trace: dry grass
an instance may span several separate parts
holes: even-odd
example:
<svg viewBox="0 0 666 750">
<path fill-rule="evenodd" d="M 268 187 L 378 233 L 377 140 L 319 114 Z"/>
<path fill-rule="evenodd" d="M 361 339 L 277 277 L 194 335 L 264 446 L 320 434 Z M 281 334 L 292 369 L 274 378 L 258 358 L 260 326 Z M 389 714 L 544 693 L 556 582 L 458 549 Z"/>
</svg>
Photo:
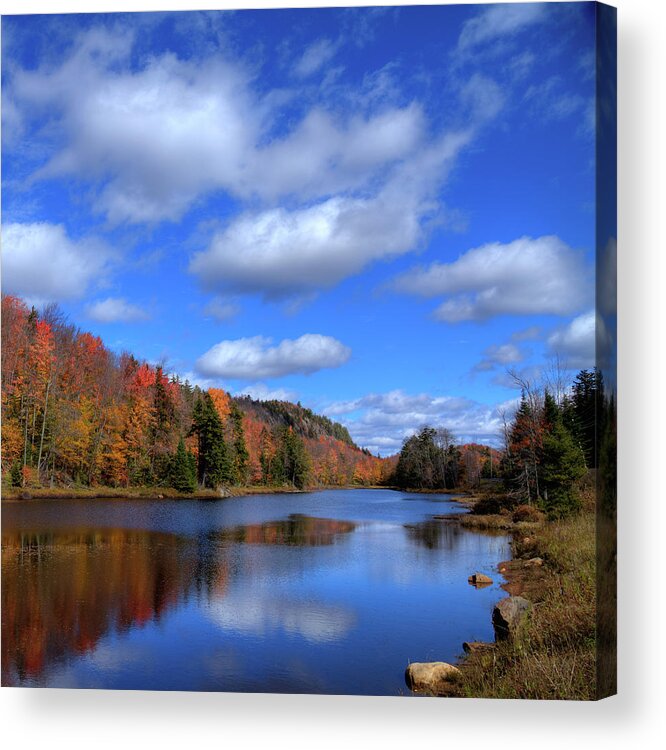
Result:
<svg viewBox="0 0 666 750">
<path fill-rule="evenodd" d="M 499 643 L 492 652 L 469 655 L 463 665 L 463 693 L 475 697 L 590 700 L 596 698 L 595 599 L 595 516 L 589 510 L 576 517 L 543 525 L 530 539 L 529 551 L 543 558 L 545 575 L 535 578 L 531 587 L 528 576 L 523 594 L 535 604 L 534 608 L 520 636 L 512 642 Z M 520 540 L 515 543 L 517 557 L 525 552 Z"/>
<path fill-rule="evenodd" d="M 469 513 L 454 516 L 442 516 L 441 518 L 448 520 L 455 518 L 455 521 L 464 527 L 479 530 L 497 530 L 521 532 L 530 532 L 542 526 L 542 521 L 521 521 L 515 522 L 509 514 L 498 514 L 478 515 Z"/>
</svg>

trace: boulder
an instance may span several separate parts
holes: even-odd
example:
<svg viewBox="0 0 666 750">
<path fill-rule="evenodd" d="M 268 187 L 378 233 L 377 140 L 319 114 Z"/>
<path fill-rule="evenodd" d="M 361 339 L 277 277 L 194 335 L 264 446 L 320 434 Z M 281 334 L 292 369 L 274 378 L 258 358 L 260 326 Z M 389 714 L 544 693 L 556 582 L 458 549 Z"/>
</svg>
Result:
<svg viewBox="0 0 666 750">
<path fill-rule="evenodd" d="M 424 693 L 432 695 L 451 695 L 456 693 L 462 674 L 458 668 L 445 662 L 429 662 L 425 663 L 411 663 L 405 671 L 405 680 L 407 685 L 413 692 Z"/>
<path fill-rule="evenodd" d="M 532 606 L 530 602 L 522 597 L 518 596 L 509 596 L 498 603 L 493 610 L 492 619 L 496 640 L 504 640 L 511 639 L 516 634 Z"/>
<path fill-rule="evenodd" d="M 468 577 L 468 581 L 471 585 L 478 586 L 483 586 L 492 584 L 493 582 L 491 578 L 484 574 L 478 572 Z"/>
<path fill-rule="evenodd" d="M 495 648 L 495 644 L 491 643 L 481 642 L 463 642 L 463 648 L 466 653 L 475 653 L 489 651 Z"/>
</svg>

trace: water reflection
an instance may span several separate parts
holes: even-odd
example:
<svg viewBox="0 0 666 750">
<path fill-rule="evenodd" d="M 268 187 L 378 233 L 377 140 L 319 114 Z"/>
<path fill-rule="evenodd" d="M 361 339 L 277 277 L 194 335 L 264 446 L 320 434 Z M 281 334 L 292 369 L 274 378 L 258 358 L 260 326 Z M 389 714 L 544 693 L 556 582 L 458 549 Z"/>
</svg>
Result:
<svg viewBox="0 0 666 750">
<path fill-rule="evenodd" d="M 152 621 L 158 622 L 165 611 L 195 596 L 217 603 L 209 609 L 218 624 L 238 631 L 261 633 L 267 628 L 281 626 L 285 632 L 298 633 L 310 641 L 330 640 L 353 626 L 354 614 L 339 607 L 268 599 L 255 596 L 235 596 L 232 601 L 224 602 L 230 574 L 228 547 L 230 543 L 299 546 L 330 546 L 342 535 L 354 531 L 355 523 L 293 514 L 286 519 L 214 532 L 204 532 L 192 537 L 166 533 L 122 530 L 77 530 L 40 533 L 5 533 L 2 538 L 2 675 L 9 684 L 37 679 L 47 666 L 73 654 L 92 652 L 107 633 L 123 633 Z"/>
<path fill-rule="evenodd" d="M 2 536 L 2 665 L 3 683 L 13 675 L 21 681 L 39 676 L 46 666 L 69 654 L 81 654 L 93 650 L 100 639 L 110 630 L 121 633 L 152 620 L 157 620 L 184 595 L 201 573 L 198 569 L 196 556 L 184 552 L 193 545 L 188 539 L 166 534 L 136 532 L 116 529 L 107 531 L 73 531 L 66 533 L 9 533 Z M 215 574 L 206 576 L 208 585 L 217 588 L 223 587 L 226 576 L 223 566 L 217 566 Z"/>
<path fill-rule="evenodd" d="M 461 536 L 464 532 L 457 526 L 444 522 L 443 520 L 432 519 L 416 524 L 406 524 L 405 528 L 408 538 L 413 542 L 432 550 L 439 549 L 444 549 L 453 550 L 459 542 Z"/>
<path fill-rule="evenodd" d="M 188 690 L 232 690 L 384 695 L 404 692 L 403 667 L 408 661 L 453 660 L 463 640 L 491 640 L 492 630 L 489 614 L 500 590 L 475 591 L 466 583 L 471 570 L 489 570 L 508 555 L 508 538 L 489 538 L 431 518 L 432 504 L 389 491 L 340 491 L 336 493 L 230 501 L 218 504 L 136 502 L 52 503 L 3 506 L 2 567 L 2 682 L 6 685 Z"/>
<path fill-rule="evenodd" d="M 356 524 L 348 521 L 311 517 L 300 514 L 291 514 L 287 519 L 237 527 L 224 531 L 219 535 L 223 539 L 240 543 L 297 546 L 321 546 L 334 544 L 340 536 L 354 531 Z"/>
<path fill-rule="evenodd" d="M 338 641 L 345 636 L 354 627 L 356 620 L 353 610 L 347 607 L 314 601 L 301 601 L 295 598 L 285 599 L 268 593 L 260 595 L 238 592 L 225 599 L 217 599 L 209 608 L 209 614 L 212 620 L 226 629 L 262 637 L 271 631 L 280 630 L 286 633 L 300 636 L 310 643 L 322 643 Z"/>
</svg>

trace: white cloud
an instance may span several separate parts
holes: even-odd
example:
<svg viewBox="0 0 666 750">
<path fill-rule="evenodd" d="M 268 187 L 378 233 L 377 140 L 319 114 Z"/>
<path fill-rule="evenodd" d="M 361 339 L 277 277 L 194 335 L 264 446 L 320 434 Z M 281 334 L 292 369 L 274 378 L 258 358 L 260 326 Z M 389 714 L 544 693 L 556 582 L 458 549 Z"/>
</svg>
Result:
<svg viewBox="0 0 666 750">
<path fill-rule="evenodd" d="M 399 277 L 395 282 L 397 290 L 426 297 L 446 296 L 445 301 L 437 308 L 435 315 L 438 319 L 449 322 L 472 320 L 483 320 L 499 315 L 519 315 L 542 314 L 565 315 L 576 312 L 590 303 L 592 296 L 591 272 L 585 263 L 582 253 L 575 251 L 554 235 L 537 238 L 523 237 L 508 244 L 494 243 L 469 250 L 452 263 L 434 263 L 426 268 L 416 268 Z"/>
<path fill-rule="evenodd" d="M 144 309 L 121 298 L 116 298 L 110 297 L 86 306 L 86 314 L 92 319 L 102 323 L 123 322 L 134 322 L 146 320 L 150 317 Z"/>
<path fill-rule="evenodd" d="M 517 3 L 509 4 L 490 5 L 464 24 L 458 42 L 458 53 L 470 53 L 477 47 L 491 43 L 503 37 L 510 37 L 519 33 L 542 20 L 547 11 L 543 3 Z"/>
<path fill-rule="evenodd" d="M 271 388 L 264 383 L 259 382 L 245 386 L 235 391 L 233 395 L 240 396 L 250 396 L 253 400 L 264 401 L 275 400 L 296 402 L 298 398 L 298 394 L 293 390 L 282 388 Z"/>
<path fill-rule="evenodd" d="M 276 346 L 271 346 L 271 340 L 261 336 L 222 341 L 214 346 L 196 361 L 196 370 L 204 376 L 237 379 L 274 378 L 292 374 L 309 374 L 325 368 L 336 368 L 346 363 L 351 355 L 351 350 L 336 339 L 318 334 L 305 334 L 294 340 L 284 339 Z"/>
<path fill-rule="evenodd" d="M 552 333 L 548 339 L 548 344 L 552 352 L 562 358 L 563 362 L 570 367 L 588 367 L 594 365 L 595 337 L 595 329 L 596 315 L 594 311 L 590 311 L 577 317 L 566 326 Z"/>
<path fill-rule="evenodd" d="M 324 411 L 328 416 L 334 417 L 347 426 L 355 442 L 375 453 L 386 455 L 399 451 L 404 440 L 426 424 L 438 427 L 448 427 L 461 442 L 474 441 L 499 443 L 502 424 L 501 415 L 497 407 L 485 405 L 466 398 L 446 396 L 433 396 L 429 394 L 408 394 L 400 389 L 384 393 L 369 394 L 358 399 L 330 404 Z"/>
<path fill-rule="evenodd" d="M 479 122 L 491 119 L 497 115 L 504 105 L 505 96 L 501 88 L 491 79 L 477 73 L 472 76 L 462 87 L 460 92 L 461 102 L 467 109 L 467 116 L 471 119 Z"/>
<path fill-rule="evenodd" d="M 240 308 L 235 302 L 222 300 L 224 299 L 214 298 L 203 308 L 204 315 L 211 317 L 219 322 L 225 322 L 235 317 L 239 313 Z"/>
<path fill-rule="evenodd" d="M 478 371 L 486 371 L 494 369 L 497 366 L 504 366 L 520 362 L 524 359 L 524 355 L 520 348 L 513 343 L 507 343 L 499 345 L 493 345 L 487 348 L 484 353 L 484 358 L 473 368 Z"/>
<path fill-rule="evenodd" d="M 234 591 L 226 593 L 224 597 L 215 599 L 206 609 L 207 614 L 218 626 L 227 630 L 255 635 L 264 635 L 276 630 L 282 630 L 288 634 L 300 636 L 310 643 L 319 644 L 332 643 L 345 637 L 357 622 L 354 612 L 341 606 L 313 601 L 289 601 L 279 595 L 254 590 L 250 592 Z"/>
<path fill-rule="evenodd" d="M 360 271 L 370 262 L 396 256 L 416 249 L 424 236 L 422 223 L 437 207 L 428 196 L 434 182 L 442 178 L 457 154 L 470 137 L 468 132 L 446 136 L 407 164 L 402 165 L 379 193 L 370 198 L 334 197 L 305 208 L 290 210 L 279 208 L 244 214 L 214 236 L 208 248 L 196 254 L 190 264 L 190 271 L 198 276 L 205 289 L 213 291 L 257 292 L 273 298 L 305 293 L 335 285 L 341 280 Z"/>
<path fill-rule="evenodd" d="M 579 123 L 578 133 L 582 135 L 590 135 L 594 134 L 596 112 L 594 95 L 586 97 L 568 90 L 561 76 L 555 75 L 538 84 L 529 87 L 524 96 L 525 106 L 529 105 L 536 116 L 543 120 L 559 121 L 574 116 Z"/>
<path fill-rule="evenodd" d="M 108 265 L 109 257 L 108 249 L 99 241 L 93 239 L 71 240 L 63 226 L 46 223 L 9 223 L 2 226 L 2 287 L 4 292 L 20 295 L 37 303 L 79 298 L 83 296 L 94 283 L 100 279 Z"/>
<path fill-rule="evenodd" d="M 273 200 L 292 195 L 308 200 L 365 186 L 385 168 L 412 155 L 417 147 L 423 143 L 425 127 L 423 111 L 416 103 L 405 107 L 394 107 L 366 117 L 355 115 L 347 120 L 336 118 L 321 108 L 313 108 L 283 139 L 273 139 L 264 147 L 249 150 L 244 156 L 245 167 L 236 185 L 230 186 L 241 195 Z"/>
<path fill-rule="evenodd" d="M 308 46 L 294 67 L 294 72 L 297 77 L 304 78 L 311 76 L 318 71 L 335 56 L 340 45 L 339 41 L 335 42 L 329 39 L 323 38 Z"/>
<path fill-rule="evenodd" d="M 574 369 L 588 368 L 594 366 L 595 362 L 596 340 L 598 330 L 603 340 L 604 329 L 601 318 L 597 316 L 593 309 L 574 318 L 568 325 L 557 330 L 548 337 L 548 345 L 552 354 L 557 355 L 566 367 Z"/>
<path fill-rule="evenodd" d="M 365 186 L 390 164 L 407 157 L 422 140 L 425 128 L 423 113 L 418 105 L 389 108 L 373 115 L 334 116 L 318 106 L 306 111 L 304 116 L 278 138 L 272 134 L 283 113 L 282 105 L 296 93 L 270 91 L 260 95 L 253 88 L 252 73 L 217 56 L 195 62 L 182 60 L 171 54 L 148 58 L 139 70 L 129 69 L 131 40 L 105 32 L 87 33 L 78 40 L 75 52 L 59 66 L 14 72 L 6 87 L 5 98 L 13 129 L 28 118 L 37 123 L 44 112 L 51 118 L 50 142 L 60 146 L 32 179 L 72 176 L 97 182 L 99 189 L 94 195 L 94 208 L 112 222 L 149 223 L 179 219 L 200 196 L 222 189 L 237 197 L 272 200 L 291 195 L 307 200 Z"/>
</svg>

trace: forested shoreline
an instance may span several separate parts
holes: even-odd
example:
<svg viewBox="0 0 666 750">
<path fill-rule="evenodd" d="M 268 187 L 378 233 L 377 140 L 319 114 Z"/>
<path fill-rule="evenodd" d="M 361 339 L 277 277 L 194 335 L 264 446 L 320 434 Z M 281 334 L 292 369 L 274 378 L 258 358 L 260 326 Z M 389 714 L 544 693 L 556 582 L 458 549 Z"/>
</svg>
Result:
<svg viewBox="0 0 666 750">
<path fill-rule="evenodd" d="M 386 482 L 393 464 L 356 446 L 345 427 L 298 404 L 279 401 L 256 401 L 248 397 L 234 397 L 220 388 L 203 389 L 129 353 L 115 354 L 98 338 L 71 325 L 56 306 L 47 306 L 41 313 L 14 296 L 2 295 L 2 473 L 4 488 L 165 488 L 188 494 L 200 489 L 253 486 L 297 489 L 322 486 L 378 485 Z"/>
<path fill-rule="evenodd" d="M 308 488 L 346 486 L 388 486 L 419 491 L 445 491 L 478 487 L 483 480 L 501 481 L 503 507 L 526 503 L 545 511 L 551 517 L 565 516 L 581 507 L 575 485 L 588 469 L 596 469 L 614 450 L 605 427 L 614 423 L 614 401 L 605 397 L 602 375 L 598 370 L 581 370 L 570 387 L 555 392 L 523 382 L 521 401 L 513 419 L 505 423 L 503 450 L 474 443 L 459 445 L 450 429 L 425 425 L 405 440 L 399 455 L 382 459 L 355 445 L 346 427 L 299 405 L 283 401 L 257 401 L 246 396 L 234 397 L 220 388 L 203 389 L 166 372 L 162 365 L 151 365 L 129 353 L 115 354 L 99 338 L 70 325 L 56 306 L 48 306 L 40 313 L 14 296 L 2 296 L 2 473 L 5 489 L 71 488 L 86 491 L 92 488 L 150 488 L 183 494 L 223 488 Z M 485 510 L 497 510 L 498 500 L 492 500 Z"/>
</svg>

